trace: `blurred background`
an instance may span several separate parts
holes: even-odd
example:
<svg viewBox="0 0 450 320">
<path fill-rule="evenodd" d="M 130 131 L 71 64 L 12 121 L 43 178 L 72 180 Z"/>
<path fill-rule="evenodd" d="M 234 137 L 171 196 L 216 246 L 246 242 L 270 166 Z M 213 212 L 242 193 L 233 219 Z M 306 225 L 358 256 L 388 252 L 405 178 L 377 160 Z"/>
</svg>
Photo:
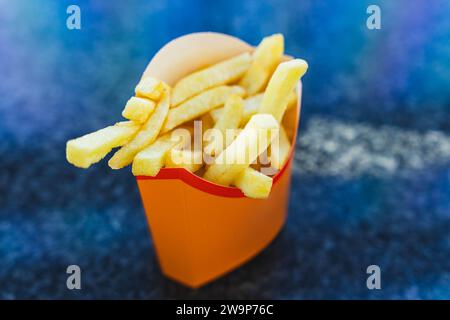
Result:
<svg viewBox="0 0 450 320">
<path fill-rule="evenodd" d="M 450 299 L 450 2 L 445 0 L 351 1 L 295 0 L 137 1 L 0 1 L 0 299 L 34 298 L 126 298 L 380 299 Z M 75 169 L 65 161 L 65 144 L 67 140 L 115 123 L 148 61 L 164 44 L 176 37 L 196 31 L 216 31 L 233 35 L 255 45 L 265 36 L 279 32 L 284 33 L 287 53 L 308 60 L 310 67 L 304 79 L 303 105 L 288 221 L 276 240 L 256 258 L 230 274 L 198 290 L 189 290 L 163 277 L 159 269 L 135 181 L 129 169 L 112 172 L 104 161 L 86 170 Z M 75 263 L 82 268 L 82 291 L 66 289 L 66 267 Z M 381 9 L 381 30 L 369 30 L 366 26 L 368 4 L 378 4 Z M 371 263 L 381 267 L 381 290 L 368 290 L 366 269 Z M 68 30 L 66 8 L 75 3 L 81 8 L 81 30 Z"/>
</svg>

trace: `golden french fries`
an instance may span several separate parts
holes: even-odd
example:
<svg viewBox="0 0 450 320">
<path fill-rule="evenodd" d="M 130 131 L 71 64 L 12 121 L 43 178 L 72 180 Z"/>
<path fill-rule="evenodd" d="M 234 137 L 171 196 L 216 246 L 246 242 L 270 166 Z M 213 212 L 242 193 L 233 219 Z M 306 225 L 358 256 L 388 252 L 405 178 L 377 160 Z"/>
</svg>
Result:
<svg viewBox="0 0 450 320">
<path fill-rule="evenodd" d="M 133 122 L 128 121 L 124 122 L 120 122 L 116 124 L 85 135 L 75 139 L 69 140 L 66 145 L 66 153 L 67 161 L 75 166 L 82 168 L 87 168 L 92 164 L 97 162 L 104 158 L 113 148 L 121 146 L 128 142 L 138 131 L 140 128 L 140 124 Z"/>
<path fill-rule="evenodd" d="M 141 79 L 141 80 L 135 89 L 135 93 L 137 97 L 143 97 L 148 98 L 154 100 L 158 100 L 161 96 L 164 90 L 164 84 L 161 80 L 150 77 L 148 77 Z"/>
<path fill-rule="evenodd" d="M 174 148 L 182 148 L 191 137 L 191 130 L 182 128 L 180 128 L 159 137 L 150 145 L 146 148 L 140 151 L 134 158 L 132 166 L 132 173 L 136 176 L 140 175 L 149 176 L 156 176 L 160 170 L 166 163 L 166 156 L 169 151 Z"/>
<path fill-rule="evenodd" d="M 278 130 L 279 126 L 273 115 L 267 114 L 254 115 L 232 143 L 219 155 L 209 167 L 205 173 L 204 178 L 219 184 L 226 185 L 230 185 L 239 173 L 255 161 L 259 154 L 265 151 L 272 140 L 277 136 L 273 134 L 273 130 Z"/>
<path fill-rule="evenodd" d="M 258 94 L 253 96 L 246 99 L 245 101 L 243 113 L 240 125 L 241 127 L 245 125 L 250 119 L 253 115 L 257 114 L 261 103 L 262 102 L 263 94 Z"/>
<path fill-rule="evenodd" d="M 202 159 L 203 155 L 202 151 L 197 151 L 185 150 L 175 149 L 170 150 L 166 155 L 166 167 L 171 168 L 184 168 L 192 172 L 195 172 L 200 169 L 203 165 Z"/>
<path fill-rule="evenodd" d="M 279 64 L 268 84 L 260 106 L 259 113 L 272 114 L 279 123 L 281 121 L 289 101 L 289 96 L 297 84 L 299 80 L 307 70 L 308 66 L 305 60 L 299 59 L 295 59 Z"/>
<path fill-rule="evenodd" d="M 170 109 L 166 121 L 162 130 L 162 133 L 168 132 L 177 126 L 186 122 L 197 118 L 215 108 L 219 107 L 224 104 L 229 97 L 233 94 L 243 96 L 245 93 L 244 89 L 238 86 L 220 86 L 206 91 L 186 101 L 177 107 Z"/>
<path fill-rule="evenodd" d="M 244 101 L 244 106 L 243 113 L 240 125 L 240 127 L 246 126 L 245 125 L 254 114 L 258 113 L 264 94 L 260 93 L 246 98 Z M 298 98 L 296 90 L 295 90 L 289 94 L 286 110 L 288 110 L 296 106 Z M 210 114 L 215 123 L 217 122 L 223 110 L 223 106 L 210 111 Z"/>
<path fill-rule="evenodd" d="M 285 130 L 282 126 L 280 126 L 279 137 L 271 144 L 270 149 L 270 156 L 271 166 L 276 169 L 281 169 L 288 157 L 290 149 L 290 142 Z"/>
<path fill-rule="evenodd" d="M 166 85 L 161 99 L 158 103 L 154 111 L 145 124 L 143 124 L 142 128 L 130 142 L 125 145 L 115 153 L 108 163 L 112 169 L 119 169 L 128 165 L 131 164 L 136 154 L 143 149 L 155 141 L 163 125 L 163 123 L 166 118 L 170 104 L 170 88 Z"/>
<path fill-rule="evenodd" d="M 209 113 L 204 113 L 206 114 L 203 114 L 199 120 L 200 120 L 202 125 L 202 129 L 203 133 L 208 130 L 212 128 L 213 127 L 215 122 L 212 117 Z"/>
<path fill-rule="evenodd" d="M 288 99 L 286 110 L 288 110 L 292 108 L 297 106 L 298 98 L 297 91 L 297 87 L 295 87 L 293 91 L 289 94 Z"/>
<path fill-rule="evenodd" d="M 252 95 L 262 90 L 267 83 L 276 67 L 280 62 L 284 53 L 284 37 L 280 34 L 276 34 L 271 36 L 264 38 L 253 53 L 253 61 L 249 68 L 239 83 L 243 87 L 244 87 L 249 95 Z"/>
<path fill-rule="evenodd" d="M 207 147 L 209 154 L 214 155 L 219 154 L 223 149 L 227 147 L 227 143 L 232 142 L 226 140 L 227 129 L 228 130 L 238 129 L 241 120 L 244 106 L 242 98 L 236 95 L 231 95 L 226 102 L 222 112 L 219 119 L 214 125 L 213 129 L 217 131 L 211 138 L 209 143 Z"/>
<path fill-rule="evenodd" d="M 128 101 L 125 107 L 122 112 L 122 116 L 127 119 L 142 123 L 146 122 L 146 121 L 155 108 L 156 104 L 154 101 L 145 98 L 135 97 L 131 97 Z"/>
<path fill-rule="evenodd" d="M 234 81 L 239 79 L 248 69 L 251 63 L 251 57 L 249 53 L 244 53 L 242 54 L 191 74 L 180 80 L 174 87 L 172 95 L 172 106 L 176 106 L 193 96 L 211 88 L 222 85 L 231 83 Z"/>
<path fill-rule="evenodd" d="M 242 191 L 247 197 L 259 199 L 263 199 L 269 196 L 273 181 L 271 177 L 269 177 L 258 171 L 250 167 L 248 167 L 238 174 L 236 178 L 233 183 L 237 187 L 242 190 Z"/>
<path fill-rule="evenodd" d="M 258 94 L 244 99 L 244 104 L 241 121 L 239 126 L 241 127 L 245 126 L 245 125 L 254 114 L 258 113 L 259 109 L 263 96 L 263 94 Z M 218 121 L 222 113 L 223 109 L 223 107 L 222 107 L 210 111 L 210 114 L 214 121 L 214 123 Z"/>
<path fill-rule="evenodd" d="M 295 128 L 291 121 L 298 118 L 294 108 L 297 104 L 297 83 L 309 67 L 304 60 L 298 59 L 282 62 L 284 51 L 284 38 L 280 33 L 263 39 L 252 53 L 243 53 L 192 73 L 178 81 L 172 90 L 164 81 L 151 77 L 142 78 L 135 88 L 135 95 L 128 100 L 121 115 L 128 120 L 69 141 L 66 146 L 67 161 L 77 167 L 86 168 L 104 158 L 113 148 L 121 147 L 108 161 L 110 167 L 115 170 L 132 164 L 132 173 L 136 176 L 156 176 L 162 168 L 183 168 L 214 183 L 226 186 L 237 186 L 248 198 L 263 199 L 269 197 L 273 181 L 271 176 L 283 167 L 288 159 Z"/>
<path fill-rule="evenodd" d="M 217 108 L 210 111 L 209 114 L 212 119 L 214 123 L 218 121 L 222 113 L 223 109 L 223 107 L 219 107 L 221 108 Z"/>
<path fill-rule="evenodd" d="M 165 156 L 176 143 L 170 140 L 170 133 L 169 133 L 159 138 L 152 144 L 135 155 L 132 165 L 132 171 L 133 175 L 137 176 L 141 175 L 146 176 L 156 176 L 159 172 L 161 168 L 165 165 Z"/>
</svg>

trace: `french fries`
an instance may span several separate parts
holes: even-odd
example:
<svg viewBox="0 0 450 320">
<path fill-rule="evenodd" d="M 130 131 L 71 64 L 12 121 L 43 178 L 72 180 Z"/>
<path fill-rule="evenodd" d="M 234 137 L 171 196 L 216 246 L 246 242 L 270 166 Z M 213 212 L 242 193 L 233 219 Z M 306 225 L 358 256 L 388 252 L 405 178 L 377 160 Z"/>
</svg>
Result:
<svg viewBox="0 0 450 320">
<path fill-rule="evenodd" d="M 244 100 L 244 106 L 243 113 L 240 125 L 240 127 L 246 126 L 245 125 L 254 114 L 258 113 L 264 94 L 260 93 L 249 97 Z M 295 90 L 289 94 L 286 110 L 288 110 L 296 106 L 298 98 L 296 90 Z M 216 123 L 220 117 L 223 110 L 223 107 L 217 108 L 210 111 L 210 115 Z"/>
<path fill-rule="evenodd" d="M 251 95 L 261 91 L 267 83 L 276 67 L 281 61 L 284 51 L 284 37 L 280 34 L 276 34 L 271 36 L 264 38 L 253 53 L 253 60 L 251 66 L 244 75 L 239 84 L 246 89 L 247 93 Z"/>
<path fill-rule="evenodd" d="M 143 149 L 155 141 L 161 129 L 168 112 L 170 104 L 170 89 L 166 84 L 164 92 L 153 113 L 134 138 L 115 153 L 108 163 L 112 169 L 119 169 L 131 164 L 136 154 Z"/>
<path fill-rule="evenodd" d="M 257 114 L 261 103 L 262 102 L 263 94 L 258 94 L 253 96 L 246 99 L 245 102 L 243 113 L 241 120 L 240 126 L 243 127 L 250 119 L 253 115 Z"/>
<path fill-rule="evenodd" d="M 212 119 L 214 123 L 218 121 L 222 113 L 223 109 L 223 107 L 219 107 L 221 108 L 217 108 L 210 111 L 209 114 Z"/>
<path fill-rule="evenodd" d="M 144 97 L 153 100 L 158 100 L 161 96 L 164 90 L 164 84 L 161 80 L 150 77 L 148 77 L 141 79 L 141 80 L 135 89 L 135 93 L 137 97 Z"/>
<path fill-rule="evenodd" d="M 104 158 L 113 148 L 121 146 L 128 142 L 137 132 L 140 128 L 140 124 L 133 122 L 128 121 L 124 122 L 120 122 L 116 124 L 85 135 L 75 139 L 69 140 L 66 145 L 66 153 L 67 161 L 75 166 L 82 168 L 87 168 Z"/>
<path fill-rule="evenodd" d="M 215 159 L 213 164 L 209 167 L 205 173 L 204 178 L 219 184 L 226 185 L 230 185 L 239 173 L 250 165 L 261 153 L 265 151 L 267 147 L 275 137 L 272 130 L 278 130 L 279 126 L 278 123 L 272 115 L 266 114 L 259 114 L 253 116 L 244 128 L 230 145 Z"/>
<path fill-rule="evenodd" d="M 263 199 L 269 196 L 273 181 L 271 177 L 269 177 L 262 173 L 250 167 L 248 167 L 238 174 L 236 179 L 234 180 L 233 184 L 240 189 L 248 197 L 258 199 Z"/>
<path fill-rule="evenodd" d="M 165 157 L 168 152 L 175 146 L 176 142 L 171 141 L 170 137 L 170 133 L 167 134 L 159 138 L 152 144 L 146 148 L 140 151 L 134 158 L 132 165 L 132 171 L 133 175 L 137 176 L 141 175 L 146 176 L 156 176 L 159 172 L 161 168 L 165 165 Z"/>
<path fill-rule="evenodd" d="M 191 172 L 195 172 L 199 170 L 203 165 L 202 159 L 203 155 L 201 151 L 182 150 L 176 149 L 172 149 L 167 153 L 166 158 L 166 167 L 171 168 L 184 168 Z"/>
<path fill-rule="evenodd" d="M 211 113 L 205 113 L 205 114 L 201 116 L 200 120 L 202 124 L 202 129 L 203 133 L 208 130 L 212 128 L 213 127 L 215 122 L 210 114 Z"/>
<path fill-rule="evenodd" d="M 276 169 L 281 169 L 288 157 L 290 149 L 290 144 L 289 139 L 283 126 L 280 126 L 279 135 L 279 139 L 275 139 L 274 143 L 271 144 L 270 149 L 270 156 L 271 166 Z"/>
<path fill-rule="evenodd" d="M 240 125 L 238 126 L 242 127 L 245 126 L 245 125 L 254 114 L 258 113 L 259 108 L 263 97 L 263 94 L 259 94 L 249 97 L 244 100 L 244 104 Z M 210 111 L 210 114 L 214 121 L 215 122 L 217 122 L 221 116 L 222 112 L 224 108 L 222 107 Z"/>
<path fill-rule="evenodd" d="M 224 61 L 199 71 L 193 73 L 178 81 L 173 90 L 172 99 L 172 105 L 173 107 L 178 105 L 189 98 L 211 88 L 222 85 L 231 83 L 234 81 L 239 79 L 248 69 L 251 63 L 251 57 L 249 53 L 244 53 L 240 55 Z"/>
<path fill-rule="evenodd" d="M 304 60 L 298 59 L 282 62 L 284 51 L 284 38 L 280 33 L 263 39 L 252 54 L 246 52 L 192 73 L 178 81 L 172 89 L 162 80 L 151 77 L 142 78 L 135 88 L 135 95 L 129 99 L 122 111 L 122 116 L 128 120 L 69 141 L 66 146 L 67 161 L 77 167 L 86 168 L 104 158 L 113 148 L 120 147 L 107 162 L 112 169 L 119 169 L 132 164 L 132 173 L 136 176 L 155 176 L 164 168 L 183 168 L 216 184 L 238 187 L 248 198 L 263 199 L 269 197 L 273 181 L 271 177 L 282 169 L 288 159 L 296 126 L 291 119 L 298 119 L 296 107 L 298 100 L 296 84 L 309 67 Z"/>
<path fill-rule="evenodd" d="M 146 122 L 149 116 L 154 110 L 156 105 L 154 101 L 148 99 L 137 97 L 131 97 L 128 101 L 123 111 L 122 112 L 122 116 L 127 119 L 142 123 Z"/>
<path fill-rule="evenodd" d="M 206 113 L 215 108 L 219 107 L 224 104 L 229 97 L 233 94 L 243 96 L 245 93 L 244 89 L 238 86 L 220 86 L 206 91 L 186 101 L 182 104 L 175 108 L 170 109 L 166 121 L 162 130 L 162 133 L 168 132 L 177 126 L 186 122 L 194 119 Z"/>
<path fill-rule="evenodd" d="M 136 176 L 142 175 L 143 176 L 156 176 L 166 163 L 166 157 L 167 153 L 174 148 L 182 148 L 191 137 L 191 130 L 184 128 L 180 128 L 161 136 L 149 146 L 138 153 L 134 158 L 132 166 L 132 173 Z"/>
<path fill-rule="evenodd" d="M 296 88 L 295 86 L 294 91 L 291 92 L 288 97 L 288 101 L 287 105 L 286 110 L 288 110 L 296 106 L 297 106 L 298 99 L 297 92 L 297 86 Z"/>
<path fill-rule="evenodd" d="M 259 113 L 266 114 L 272 114 L 279 123 L 281 121 L 289 101 L 289 96 L 302 76 L 306 71 L 308 67 L 307 63 L 301 59 L 295 59 L 279 64 L 278 66 L 269 82 L 263 97 L 259 111 Z"/>
<path fill-rule="evenodd" d="M 243 102 L 242 98 L 236 95 L 231 95 L 226 102 L 220 117 L 213 127 L 213 129 L 217 130 L 217 133 L 211 137 L 210 142 L 207 147 L 209 151 L 208 152 L 209 154 L 214 155 L 219 154 L 223 149 L 227 147 L 227 140 L 224 141 L 224 137 L 226 137 L 227 130 L 237 129 L 241 121 L 243 110 Z"/>
</svg>

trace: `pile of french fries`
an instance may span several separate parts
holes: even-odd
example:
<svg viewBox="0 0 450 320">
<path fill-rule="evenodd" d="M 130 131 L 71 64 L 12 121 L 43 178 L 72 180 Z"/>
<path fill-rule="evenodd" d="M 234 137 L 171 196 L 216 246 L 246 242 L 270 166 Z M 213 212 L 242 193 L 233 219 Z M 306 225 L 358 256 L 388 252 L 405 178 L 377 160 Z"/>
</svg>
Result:
<svg viewBox="0 0 450 320">
<path fill-rule="evenodd" d="M 284 37 L 279 33 L 263 39 L 252 53 L 244 53 L 195 72 L 183 78 L 172 88 L 161 80 L 150 77 L 143 78 L 135 88 L 135 96 L 131 96 L 121 114 L 126 120 L 67 142 L 66 155 L 68 162 L 78 167 L 87 168 L 102 159 L 114 148 L 119 147 L 107 164 L 113 169 L 119 169 L 132 164 L 132 174 L 142 176 L 156 176 L 163 166 L 184 168 L 214 183 L 240 188 L 248 198 L 268 198 L 272 185 L 272 175 L 284 165 L 292 144 L 282 122 L 286 111 L 297 105 L 297 84 L 308 68 L 307 62 L 300 59 L 284 60 Z"/>
</svg>

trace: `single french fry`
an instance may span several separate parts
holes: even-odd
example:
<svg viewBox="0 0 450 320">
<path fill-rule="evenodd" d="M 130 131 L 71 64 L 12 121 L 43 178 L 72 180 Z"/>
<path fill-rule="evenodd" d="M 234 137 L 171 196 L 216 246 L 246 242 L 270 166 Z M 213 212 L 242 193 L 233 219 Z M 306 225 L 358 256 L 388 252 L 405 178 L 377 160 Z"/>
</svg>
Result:
<svg viewBox="0 0 450 320">
<path fill-rule="evenodd" d="M 181 150 L 173 148 L 166 154 L 166 167 L 171 168 L 184 168 L 192 172 L 199 170 L 203 166 L 202 155 L 203 157 L 202 151 Z"/>
<path fill-rule="evenodd" d="M 145 98 L 135 97 L 131 97 L 128 101 L 125 107 L 122 112 L 122 116 L 127 119 L 139 122 L 139 123 L 143 123 L 147 120 L 150 115 L 154 110 L 156 105 L 154 101 Z"/>
<path fill-rule="evenodd" d="M 156 176 L 160 170 L 165 165 L 167 153 L 173 148 L 182 148 L 185 143 L 191 138 L 191 130 L 188 128 L 178 128 L 170 132 L 157 138 L 153 143 L 146 148 L 140 151 L 134 158 L 132 166 L 132 171 L 135 176 L 141 175 L 144 176 Z"/>
<path fill-rule="evenodd" d="M 284 38 L 282 34 L 277 34 L 270 36 L 263 39 L 253 53 L 253 59 L 250 67 L 238 84 L 244 87 L 249 95 L 252 95 L 264 89 L 264 88 L 273 72 L 282 59 L 284 52 Z"/>
<path fill-rule="evenodd" d="M 244 106 L 241 121 L 239 126 L 241 127 L 245 126 L 245 125 L 254 114 L 258 113 L 259 108 L 263 97 L 263 93 L 261 93 L 244 99 Z M 218 121 L 222 113 L 223 109 L 223 107 L 215 109 L 214 109 L 210 111 L 210 114 L 214 121 L 214 123 Z"/>
<path fill-rule="evenodd" d="M 113 169 L 119 169 L 132 163 L 133 159 L 137 153 L 155 141 L 163 125 L 168 113 L 170 102 L 170 88 L 165 84 L 165 90 L 153 113 L 142 127 L 142 128 L 131 141 L 118 150 L 108 162 L 109 166 Z"/>
<path fill-rule="evenodd" d="M 238 174 L 236 179 L 234 180 L 233 184 L 241 190 L 248 198 L 264 199 L 268 197 L 270 193 L 273 181 L 271 177 L 269 177 L 254 169 L 248 167 Z"/>
<path fill-rule="evenodd" d="M 107 155 L 113 148 L 121 146 L 128 142 L 138 131 L 141 126 L 137 123 L 129 121 L 125 121 L 116 124 L 85 135 L 75 139 L 69 140 L 66 145 L 66 157 L 69 163 L 81 168 L 87 168 L 91 165 L 99 161 Z"/>
<path fill-rule="evenodd" d="M 158 79 L 150 77 L 146 77 L 146 78 L 141 79 L 137 86 L 135 88 L 135 92 L 136 96 L 148 98 L 157 101 L 161 96 L 164 90 L 165 85 L 164 82 Z"/>
<path fill-rule="evenodd" d="M 231 94 L 235 94 L 242 96 L 246 93 L 240 86 L 220 86 L 206 91 L 186 101 L 177 107 L 170 109 L 166 121 L 162 130 L 162 133 L 168 132 L 177 126 L 186 122 L 197 118 L 215 108 L 219 107 L 224 104 Z"/>
<path fill-rule="evenodd" d="M 138 176 L 156 176 L 165 163 L 165 156 L 168 151 L 175 145 L 176 141 L 171 141 L 170 137 L 171 133 L 167 133 L 167 134 L 160 137 L 153 143 L 149 146 L 138 153 L 134 158 L 132 165 L 132 171 L 133 175 Z"/>
<path fill-rule="evenodd" d="M 282 125 L 280 128 L 278 139 L 274 139 L 270 147 L 270 159 L 272 167 L 278 170 L 283 166 L 286 161 L 288 157 L 291 145 L 285 130 Z"/>
<path fill-rule="evenodd" d="M 251 57 L 249 53 L 244 53 L 242 54 L 191 74 L 180 80 L 175 86 L 173 90 L 172 102 L 171 105 L 176 106 L 193 96 L 211 88 L 222 85 L 231 83 L 237 80 L 246 72 L 250 65 L 251 61 Z"/>
<path fill-rule="evenodd" d="M 272 140 L 277 136 L 273 134 L 273 130 L 278 131 L 279 125 L 273 116 L 269 114 L 257 114 L 252 117 L 245 127 L 231 144 L 223 151 L 219 155 L 209 167 L 205 173 L 204 178 L 213 182 L 224 185 L 230 185 L 239 173 L 249 166 L 255 161 L 259 154 L 265 151 Z"/>
<path fill-rule="evenodd" d="M 202 131 L 203 133 L 208 130 L 212 128 L 214 126 L 214 122 L 210 114 L 208 113 L 203 114 L 199 120 L 200 120 L 202 124 Z"/>
<path fill-rule="evenodd" d="M 222 113 L 223 109 L 223 107 L 219 107 L 221 108 L 217 108 L 210 111 L 209 114 L 213 120 L 214 122 L 214 123 L 218 121 Z"/>
<path fill-rule="evenodd" d="M 308 67 L 306 61 L 299 59 L 295 59 L 279 64 L 278 66 L 269 82 L 263 97 L 259 111 L 259 113 L 266 114 L 272 114 L 279 123 L 281 121 L 287 106 L 289 96 L 300 79 L 306 71 Z"/>
<path fill-rule="evenodd" d="M 289 94 L 288 99 L 286 110 L 288 110 L 292 108 L 297 106 L 298 98 L 297 91 L 297 87 L 295 87 L 294 91 L 293 91 Z"/>
<path fill-rule="evenodd" d="M 263 94 L 261 93 L 245 99 L 243 114 L 240 125 L 241 127 L 245 126 L 250 119 L 253 115 L 257 114 L 263 98 Z"/>
<path fill-rule="evenodd" d="M 197 125 L 197 132 L 194 129 L 194 134 L 193 139 L 194 149 L 197 151 L 203 148 L 204 150 L 204 146 L 209 140 L 209 134 L 214 125 L 214 121 L 209 113 L 205 113 L 199 120 L 201 123 L 201 136 L 196 136 L 194 135 L 198 132 L 199 127 Z"/>
<path fill-rule="evenodd" d="M 206 148 L 208 153 L 212 155 L 217 155 L 221 153 L 224 148 L 226 148 L 231 141 L 227 141 L 226 136 L 226 130 L 238 129 L 241 121 L 244 106 L 242 98 L 236 95 L 231 95 L 226 102 L 220 117 L 213 127 L 214 130 L 217 130 L 216 134 L 212 135 L 209 143 Z"/>
</svg>

